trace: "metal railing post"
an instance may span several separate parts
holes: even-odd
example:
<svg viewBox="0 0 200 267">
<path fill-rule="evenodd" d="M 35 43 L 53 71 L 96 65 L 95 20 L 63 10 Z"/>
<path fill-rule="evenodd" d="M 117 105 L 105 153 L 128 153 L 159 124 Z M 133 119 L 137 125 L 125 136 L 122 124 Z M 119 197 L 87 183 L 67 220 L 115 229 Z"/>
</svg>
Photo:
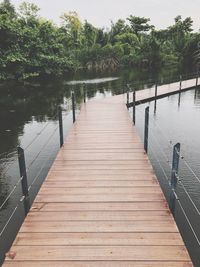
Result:
<svg viewBox="0 0 200 267">
<path fill-rule="evenodd" d="M 136 100 L 136 93 L 134 88 L 133 91 L 133 122 L 135 125 L 136 118 L 135 114 L 136 116 L 136 111 L 135 113 L 136 109 L 136 102 L 135 104 Z"/>
<path fill-rule="evenodd" d="M 62 147 L 64 142 L 63 133 L 63 124 L 62 113 L 62 109 L 59 105 L 58 111 L 59 123 L 59 127 L 60 141 L 60 147 Z"/>
<path fill-rule="evenodd" d="M 156 82 L 155 87 L 155 96 L 154 109 L 154 113 L 156 113 L 157 103 L 157 96 L 158 86 Z"/>
<path fill-rule="evenodd" d="M 178 144 L 174 145 L 173 150 L 172 168 L 171 173 L 171 185 L 170 202 L 170 208 L 173 214 L 175 213 L 175 200 L 177 199 L 176 190 L 176 189 L 178 178 L 179 161 L 180 157 L 180 143 L 176 143 Z"/>
<path fill-rule="evenodd" d="M 83 89 L 84 99 L 84 103 L 86 103 L 86 88 L 84 83 L 83 85 Z"/>
<path fill-rule="evenodd" d="M 146 107 L 145 110 L 145 118 L 144 133 L 144 149 L 147 154 L 148 151 L 148 139 L 149 123 L 149 107 Z"/>
<path fill-rule="evenodd" d="M 180 84 L 179 88 L 181 91 L 182 87 L 182 75 L 180 75 Z"/>
<path fill-rule="evenodd" d="M 128 109 L 129 101 L 129 85 L 127 84 L 126 88 L 127 86 L 127 107 Z"/>
<path fill-rule="evenodd" d="M 198 76 L 199 74 L 197 72 L 196 83 L 196 88 L 198 85 Z"/>
<path fill-rule="evenodd" d="M 74 123 L 76 119 L 75 110 L 75 99 L 74 92 L 72 92 L 72 109 L 73 119 L 73 123 Z"/>
<path fill-rule="evenodd" d="M 155 87 L 155 99 L 157 99 L 157 96 L 158 86 L 156 82 Z"/>
<path fill-rule="evenodd" d="M 18 160 L 20 173 L 20 177 L 22 178 L 21 182 L 23 197 L 24 195 L 24 205 L 25 217 L 28 213 L 30 208 L 29 194 L 28 185 L 27 176 L 26 167 L 24 151 L 21 147 L 19 147 L 17 148 L 18 156 Z"/>
</svg>

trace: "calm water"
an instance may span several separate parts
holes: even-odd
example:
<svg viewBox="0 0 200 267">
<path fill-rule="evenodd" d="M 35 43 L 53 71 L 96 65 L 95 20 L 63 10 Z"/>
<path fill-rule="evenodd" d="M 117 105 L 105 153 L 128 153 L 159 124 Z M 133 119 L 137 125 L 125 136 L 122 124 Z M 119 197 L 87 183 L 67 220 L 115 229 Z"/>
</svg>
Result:
<svg viewBox="0 0 200 267">
<path fill-rule="evenodd" d="M 153 85 L 155 80 L 161 80 L 166 82 L 172 80 L 177 74 L 176 70 L 154 73 L 126 70 L 119 72 L 110 74 L 94 75 L 78 74 L 73 77 L 65 77 L 67 79 L 47 81 L 37 81 L 22 84 L 18 83 L 5 83 L 0 85 L 0 119 L 1 123 L 0 128 L 0 243 L 0 257 L 2 258 L 24 218 L 23 204 L 19 201 L 22 194 L 20 183 L 16 184 L 20 179 L 16 149 L 18 145 L 25 149 L 25 153 L 31 202 L 33 201 L 59 149 L 59 141 L 57 109 L 60 104 L 63 108 L 64 130 L 65 136 L 72 125 L 71 104 L 71 91 L 74 91 L 76 99 L 76 109 L 77 116 L 83 100 L 84 88 L 87 90 L 87 98 L 102 98 L 112 95 L 121 93 L 125 90 L 124 85 L 127 81 L 134 83 L 135 88 L 140 89 Z M 163 151 L 170 158 L 172 149 L 170 144 L 178 141 L 182 143 L 182 152 L 191 165 L 197 175 L 200 175 L 200 168 L 198 160 L 199 134 L 200 126 L 198 123 L 200 108 L 199 92 L 191 91 L 182 95 L 179 108 L 177 96 L 170 97 L 157 102 L 157 113 L 153 115 L 153 103 L 150 103 L 151 111 L 150 140 L 150 151 L 153 150 L 155 155 L 150 152 L 151 158 L 161 180 L 167 195 L 167 185 L 159 168 L 159 164 L 155 157 L 161 158 Z M 181 174 L 195 204 L 199 208 L 199 182 L 181 165 Z M 142 135 L 143 129 L 143 110 L 145 106 L 142 105 L 137 108 L 137 126 Z M 195 219 L 195 230 L 199 231 L 198 227 L 199 217 L 195 217 L 195 212 L 190 208 L 191 218 Z M 170 176 L 169 168 L 164 159 L 162 163 L 168 176 Z M 161 146 L 153 143 L 152 135 L 157 141 L 161 142 Z M 187 207 L 191 204 L 184 198 L 185 204 Z M 190 248 L 194 246 L 189 239 L 188 243 Z M 187 240 L 192 236 L 189 232 Z M 162 128 L 162 134 L 158 131 Z M 181 216 L 177 216 L 177 221 L 180 217 Z M 182 191 L 178 189 L 181 195 Z M 14 186 L 17 187 L 12 191 Z M 196 251 L 195 247 L 192 252 Z"/>
</svg>

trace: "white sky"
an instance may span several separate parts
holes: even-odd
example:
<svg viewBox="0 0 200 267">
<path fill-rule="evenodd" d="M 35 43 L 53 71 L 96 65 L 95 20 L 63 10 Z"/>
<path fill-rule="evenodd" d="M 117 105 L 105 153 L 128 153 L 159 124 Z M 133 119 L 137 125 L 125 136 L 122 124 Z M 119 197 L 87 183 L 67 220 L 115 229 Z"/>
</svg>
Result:
<svg viewBox="0 0 200 267">
<path fill-rule="evenodd" d="M 69 11 L 77 11 L 79 15 L 82 20 L 86 19 L 87 20 L 94 25 L 100 27 L 110 27 L 110 20 L 116 21 L 120 18 L 125 18 L 130 15 L 141 16 L 147 17 L 151 19 L 151 23 L 156 26 L 157 29 L 164 28 L 172 24 L 174 18 L 178 15 L 182 15 L 183 19 L 184 17 L 191 16 L 194 21 L 194 29 L 199 31 L 200 27 L 200 0 L 30 0 L 29 2 L 35 3 L 41 8 L 40 15 L 44 17 L 52 20 L 57 23 L 61 22 L 59 18 L 62 13 Z M 16 7 L 24 0 L 10 0 Z"/>
</svg>

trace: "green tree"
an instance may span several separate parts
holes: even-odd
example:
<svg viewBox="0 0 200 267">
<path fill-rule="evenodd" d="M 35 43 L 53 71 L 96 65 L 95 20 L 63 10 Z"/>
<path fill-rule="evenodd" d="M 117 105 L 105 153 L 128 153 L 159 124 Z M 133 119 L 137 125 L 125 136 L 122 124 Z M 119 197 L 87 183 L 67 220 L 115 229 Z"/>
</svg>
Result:
<svg viewBox="0 0 200 267">
<path fill-rule="evenodd" d="M 133 16 L 132 15 L 127 18 L 127 19 L 130 23 L 133 33 L 136 33 L 134 34 L 139 35 L 141 33 L 147 32 L 153 29 L 155 27 L 151 25 L 149 25 L 150 18 L 149 20 L 149 18 Z"/>
</svg>

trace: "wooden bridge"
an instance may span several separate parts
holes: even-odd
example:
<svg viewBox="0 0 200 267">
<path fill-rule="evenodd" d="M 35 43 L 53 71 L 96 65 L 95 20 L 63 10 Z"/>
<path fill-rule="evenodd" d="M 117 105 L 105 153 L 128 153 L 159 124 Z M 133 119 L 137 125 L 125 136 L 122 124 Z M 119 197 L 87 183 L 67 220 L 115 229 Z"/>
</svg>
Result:
<svg viewBox="0 0 200 267">
<path fill-rule="evenodd" d="M 10 250 L 7 254 L 3 267 L 37 267 L 51 266 L 60 267 L 104 266 L 129 267 L 192 267 L 192 263 L 175 222 L 147 156 L 143 149 L 143 145 L 129 116 L 124 100 L 124 96 L 120 95 L 102 100 L 92 100 L 82 106 L 81 112 L 64 143 L 37 197 Z M 150 97 L 153 93 L 148 90 L 137 93 L 138 100 Z M 160 96 L 170 90 L 166 88 L 157 92 Z M 177 87 L 172 90 L 170 86 L 171 93 L 175 92 Z M 192 85 L 196 80 L 187 83 Z"/>
</svg>

